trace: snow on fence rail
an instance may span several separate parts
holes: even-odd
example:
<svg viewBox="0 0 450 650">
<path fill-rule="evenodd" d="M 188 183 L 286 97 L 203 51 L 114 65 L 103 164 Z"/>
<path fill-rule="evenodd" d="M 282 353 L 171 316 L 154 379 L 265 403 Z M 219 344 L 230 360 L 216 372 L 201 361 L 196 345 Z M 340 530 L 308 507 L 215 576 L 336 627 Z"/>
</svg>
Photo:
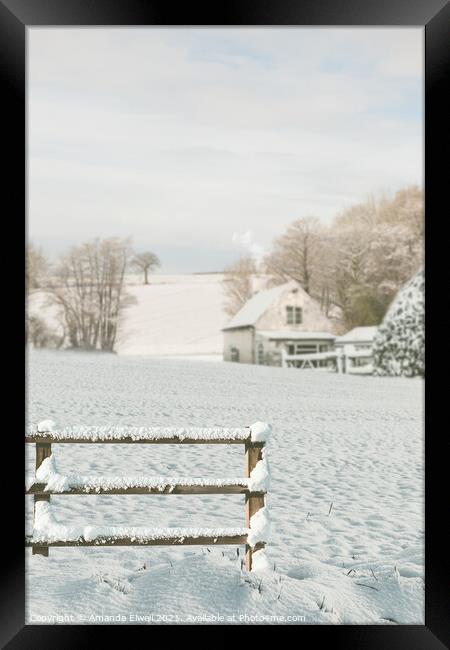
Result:
<svg viewBox="0 0 450 650">
<path fill-rule="evenodd" d="M 25 488 L 25 493 L 34 496 L 34 511 L 33 534 L 25 538 L 25 544 L 32 547 L 32 553 L 48 556 L 50 546 L 209 545 L 246 544 L 246 568 L 251 571 L 253 553 L 264 548 L 268 537 L 269 521 L 265 497 L 269 486 L 270 474 L 265 445 L 271 433 L 271 426 L 261 422 L 242 428 L 194 428 L 76 427 L 57 430 L 53 422 L 48 419 L 26 433 L 25 442 L 36 444 L 36 480 Z M 50 506 L 51 494 L 70 495 L 180 494 L 245 494 L 245 528 L 168 528 L 162 529 L 125 527 L 65 526 L 53 521 Z M 246 477 L 230 478 L 120 476 L 116 477 L 95 477 L 83 475 L 59 475 L 51 447 L 52 443 L 63 444 L 77 443 L 202 444 L 244 444 Z"/>
</svg>

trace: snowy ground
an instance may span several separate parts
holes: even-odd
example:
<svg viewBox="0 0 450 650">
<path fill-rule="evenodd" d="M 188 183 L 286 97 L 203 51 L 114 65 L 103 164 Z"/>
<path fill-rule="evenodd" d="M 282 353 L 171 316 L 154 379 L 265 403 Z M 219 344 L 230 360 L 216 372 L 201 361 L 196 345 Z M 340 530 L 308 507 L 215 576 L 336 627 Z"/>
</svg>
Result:
<svg viewBox="0 0 450 650">
<path fill-rule="evenodd" d="M 128 286 L 129 293 L 136 298 L 136 303 L 127 308 L 124 314 L 124 321 L 116 346 L 119 354 L 136 355 L 222 355 L 223 337 L 221 330 L 228 318 L 224 312 L 223 274 L 155 275 L 151 277 L 151 284 L 145 286 L 141 284 Z"/>
<path fill-rule="evenodd" d="M 267 549 L 270 568 L 249 574 L 241 570 L 242 548 L 228 547 L 213 548 L 189 547 L 50 549 L 50 557 L 33 556 L 27 548 L 27 622 L 109 623 L 188 622 L 399 623 L 424 624 L 423 491 L 422 380 L 364 377 L 235 364 L 93 354 L 33 351 L 29 355 L 28 419 L 31 424 L 50 417 L 61 425 L 206 426 L 244 426 L 261 419 L 273 423 L 274 431 L 269 447 L 272 481 L 268 502 L 272 519 L 272 537 Z M 60 523 L 109 525 L 230 527 L 244 525 L 243 497 L 238 495 L 208 496 L 52 496 L 53 513 Z M 238 476 L 243 473 L 243 449 L 239 446 L 53 445 L 59 470 L 67 473 L 145 475 Z M 32 472 L 34 453 L 28 453 L 27 472 Z M 29 513 L 33 498 L 26 497 Z"/>
</svg>

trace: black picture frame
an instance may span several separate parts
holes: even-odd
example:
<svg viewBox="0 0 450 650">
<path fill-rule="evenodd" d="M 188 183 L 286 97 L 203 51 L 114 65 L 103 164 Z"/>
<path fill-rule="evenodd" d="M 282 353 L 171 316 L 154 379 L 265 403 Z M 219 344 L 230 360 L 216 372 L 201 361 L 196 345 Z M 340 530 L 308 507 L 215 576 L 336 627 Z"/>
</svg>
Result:
<svg viewBox="0 0 450 650">
<path fill-rule="evenodd" d="M 230 2 L 202 7 L 185 3 L 176 8 L 169 3 L 150 0 L 0 0 L 0 66 L 3 118 L 3 158 L 6 165 L 2 196 L 4 232 L 7 224 L 8 235 L 3 248 L 18 284 L 24 280 L 23 271 L 26 208 L 25 73 L 26 68 L 25 31 L 28 26 L 125 25 L 222 25 L 425 26 L 425 175 L 427 316 L 426 321 L 427 341 L 445 341 L 449 330 L 446 284 L 446 238 L 434 234 L 448 216 L 443 191 L 447 188 L 449 150 L 445 119 L 449 112 L 444 93 L 448 77 L 449 5 L 443 0 L 346 0 L 301 2 L 294 0 Z M 449 603 L 447 581 L 449 570 L 447 537 L 444 533 L 446 514 L 446 459 L 442 451 L 446 420 L 445 384 L 436 383 L 431 389 L 426 383 L 427 433 L 425 440 L 426 468 L 426 625 L 382 626 L 301 626 L 298 634 L 332 634 L 330 642 L 348 648 L 406 648 L 410 650 L 437 650 L 449 646 Z M 94 646 L 112 630 L 103 626 L 25 626 L 25 576 L 23 536 L 23 473 L 24 447 L 18 424 L 23 421 L 24 387 L 23 368 L 17 351 L 12 365 L 3 364 L 7 377 L 7 411 L 12 421 L 4 435 L 2 461 L 12 468 L 12 478 L 4 488 L 3 509 L 9 507 L 8 520 L 16 514 L 15 526 L 8 526 L 1 566 L 0 639 L 2 646 L 14 650 L 20 648 L 82 648 Z M 22 286 L 4 288 L 5 301 L 18 306 L 7 310 L 8 340 L 14 333 L 21 350 L 24 322 Z M 130 640 L 130 634 L 149 633 L 148 626 L 113 626 L 114 640 Z M 426 352 L 429 376 L 439 369 L 439 361 Z M 444 163 L 440 162 L 440 153 L 447 154 Z M 436 310 L 431 306 L 437 294 Z"/>
</svg>

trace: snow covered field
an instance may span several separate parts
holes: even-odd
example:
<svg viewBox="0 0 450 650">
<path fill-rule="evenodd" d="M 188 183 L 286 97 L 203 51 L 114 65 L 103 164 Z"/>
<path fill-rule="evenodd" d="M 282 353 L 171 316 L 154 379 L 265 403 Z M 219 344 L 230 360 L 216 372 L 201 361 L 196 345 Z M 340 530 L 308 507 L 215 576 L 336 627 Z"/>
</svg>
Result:
<svg viewBox="0 0 450 650">
<path fill-rule="evenodd" d="M 272 479 L 268 500 L 272 522 L 272 537 L 267 547 L 268 567 L 249 574 L 242 570 L 236 547 L 51 548 L 49 557 L 33 556 L 27 548 L 27 622 L 102 623 L 194 622 L 215 623 L 250 622 L 424 624 L 424 565 L 422 381 L 417 379 L 364 377 L 215 362 L 64 352 L 30 351 L 28 358 L 28 419 L 31 424 L 50 418 L 62 426 L 78 425 L 240 427 L 262 419 L 274 425 L 269 450 Z M 126 525 L 160 527 L 238 527 L 244 525 L 243 495 L 199 496 L 86 496 L 52 496 L 52 509 L 57 521 L 69 525 Z M 59 471 L 67 474 L 214 477 L 244 475 L 242 446 L 98 445 L 52 445 Z M 33 474 L 34 445 L 27 445 L 27 474 Z M 33 497 L 26 497 L 29 533 Z"/>
<path fill-rule="evenodd" d="M 153 274 L 149 285 L 143 285 L 141 278 L 130 274 L 127 283 L 127 290 L 131 297 L 135 299 L 134 303 L 124 310 L 116 346 L 118 354 L 135 355 L 183 356 L 187 359 L 193 356 L 206 360 L 221 360 L 223 345 L 222 329 L 229 318 L 224 311 L 223 273 L 203 273 L 201 274 Z M 48 305 L 48 297 L 43 291 L 36 291 L 31 294 L 28 304 L 29 312 L 42 318 L 60 335 L 63 331 L 58 320 L 56 307 Z"/>
</svg>

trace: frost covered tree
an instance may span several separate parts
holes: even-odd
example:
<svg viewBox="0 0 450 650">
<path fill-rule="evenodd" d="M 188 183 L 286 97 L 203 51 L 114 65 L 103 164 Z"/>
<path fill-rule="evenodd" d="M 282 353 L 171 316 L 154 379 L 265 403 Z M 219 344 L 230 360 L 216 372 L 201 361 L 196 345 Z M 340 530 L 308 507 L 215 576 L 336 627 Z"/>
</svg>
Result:
<svg viewBox="0 0 450 650">
<path fill-rule="evenodd" d="M 277 283 L 291 278 L 297 280 L 313 298 L 319 301 L 325 314 L 334 317 L 338 314 L 341 326 L 346 330 L 358 326 L 379 324 L 397 292 L 420 267 L 423 261 L 423 191 L 414 185 L 399 190 L 393 198 L 371 198 L 350 206 L 337 215 L 329 226 L 323 226 L 315 219 L 307 218 L 294 221 L 282 236 L 274 241 L 272 252 L 267 259 L 267 270 Z"/>
<path fill-rule="evenodd" d="M 379 327 L 373 343 L 374 375 L 405 376 L 409 377 L 418 376 L 425 377 L 425 340 L 424 323 L 425 281 L 423 268 L 398 292 L 392 304 L 389 308 L 382 323 Z"/>
<path fill-rule="evenodd" d="M 374 299 L 367 282 L 367 262 L 371 239 L 369 228 L 362 224 L 344 224 L 335 225 L 330 230 L 328 242 L 327 266 L 326 271 L 328 275 L 325 279 L 328 285 L 330 294 L 330 300 L 340 311 L 342 321 L 346 329 L 363 325 L 371 325 L 379 323 L 383 314 Z"/>
<path fill-rule="evenodd" d="M 424 225 L 423 192 L 417 187 L 413 186 L 399 190 L 392 200 L 382 199 L 377 205 L 375 222 L 371 229 L 371 243 L 367 261 L 366 273 L 368 286 L 373 295 L 387 308 L 401 287 L 416 273 L 423 263 L 423 245 Z"/>
<path fill-rule="evenodd" d="M 256 261 L 251 255 L 242 257 L 234 263 L 225 268 L 224 273 L 224 287 L 225 299 L 224 308 L 226 313 L 230 316 L 234 316 L 241 308 L 253 295 L 254 280 L 254 276 L 257 271 Z"/>
<path fill-rule="evenodd" d="M 147 285 L 149 284 L 148 279 L 148 274 L 160 266 L 160 261 L 157 255 L 152 252 L 149 251 L 137 254 L 132 258 L 130 264 L 131 268 L 144 273 L 144 284 Z"/>
</svg>

